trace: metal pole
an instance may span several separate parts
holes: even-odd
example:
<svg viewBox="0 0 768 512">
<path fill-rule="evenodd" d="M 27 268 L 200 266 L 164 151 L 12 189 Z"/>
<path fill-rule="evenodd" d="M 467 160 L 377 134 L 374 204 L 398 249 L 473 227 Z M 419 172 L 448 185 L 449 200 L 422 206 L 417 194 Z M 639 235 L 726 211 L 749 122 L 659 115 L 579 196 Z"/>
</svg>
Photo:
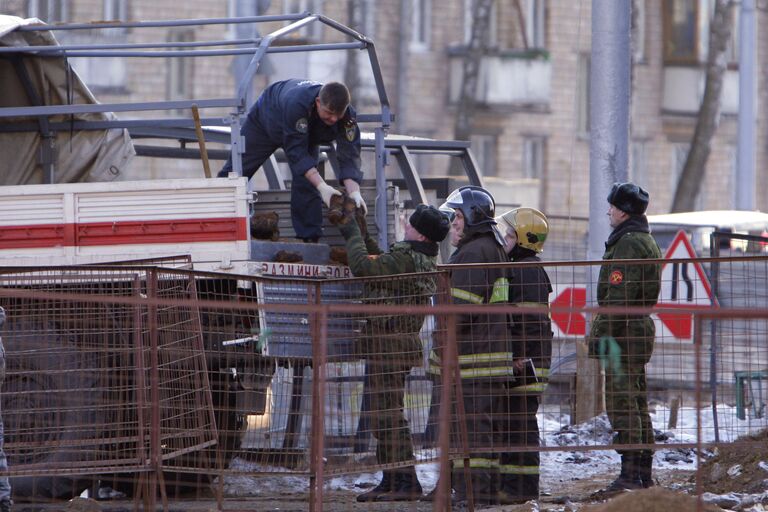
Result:
<svg viewBox="0 0 768 512">
<path fill-rule="evenodd" d="M 627 180 L 628 160 L 630 83 L 630 34 L 631 0 L 592 0 L 592 24 L 589 110 L 590 114 L 590 170 L 588 260 L 598 260 L 602 257 L 605 241 L 611 232 L 605 214 L 607 206 L 606 199 L 612 182 Z M 597 365 L 583 357 L 584 364 L 579 363 L 578 376 L 583 384 L 586 377 L 598 386 Z M 581 407 L 577 402 L 577 416 L 590 417 L 602 408 L 596 388 L 591 395 L 596 400 Z M 596 305 L 596 285 L 599 268 L 594 266 L 590 268 L 590 277 L 587 281 L 587 289 L 590 305 Z M 591 394 L 581 394 L 585 397 Z"/>
<path fill-rule="evenodd" d="M 737 169 L 735 179 L 735 197 L 734 208 L 742 210 L 754 210 L 756 205 L 755 156 L 755 132 L 757 103 L 755 65 L 756 61 L 755 12 L 755 0 L 742 0 L 740 14 L 739 53 L 739 103 L 737 149 Z"/>
<path fill-rule="evenodd" d="M 397 124 L 397 129 L 399 133 L 408 133 L 408 107 L 408 70 L 410 35 L 410 25 L 411 17 L 409 7 L 411 3 L 407 0 L 400 0 L 399 26 L 399 30 L 397 70 L 398 74 L 397 89 L 397 109 L 398 113 Z"/>
<path fill-rule="evenodd" d="M 387 188 L 386 177 L 387 151 L 385 147 L 385 129 L 381 127 L 377 127 L 374 131 L 375 137 L 375 154 L 376 176 L 376 189 L 375 218 L 378 231 L 378 243 L 380 247 L 388 247 L 389 243 L 387 232 Z"/>
</svg>

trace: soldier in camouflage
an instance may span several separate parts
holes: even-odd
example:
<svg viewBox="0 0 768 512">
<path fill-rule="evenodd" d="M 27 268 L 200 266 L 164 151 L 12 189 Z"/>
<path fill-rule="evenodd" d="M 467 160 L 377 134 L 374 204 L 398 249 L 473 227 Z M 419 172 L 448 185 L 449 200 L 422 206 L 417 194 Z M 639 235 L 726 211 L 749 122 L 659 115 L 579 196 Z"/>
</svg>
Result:
<svg viewBox="0 0 768 512">
<path fill-rule="evenodd" d="M 422 365 L 422 346 L 419 333 L 424 321 L 424 314 L 400 314 L 396 315 L 379 315 L 368 318 L 363 334 L 356 340 L 355 352 L 366 361 L 366 382 L 370 399 L 369 413 L 372 432 L 377 441 L 376 454 L 378 464 L 392 465 L 414 460 L 410 431 L 403 410 L 406 378 L 412 367 Z M 433 207 L 420 203 L 405 226 L 405 240 L 392 245 L 388 253 L 383 253 L 373 239 L 348 215 L 329 217 L 339 228 L 346 241 L 348 263 L 355 277 L 371 277 L 430 272 L 435 271 L 439 242 L 445 238 L 450 228 L 448 216 Z M 409 304 L 426 305 L 437 290 L 435 277 L 420 275 L 395 279 L 372 281 L 366 284 L 364 295 L 366 303 L 397 305 Z M 422 490 L 413 464 L 396 469 L 384 469 L 382 481 L 373 489 L 358 496 L 357 501 L 413 501 L 421 498 Z"/>
<path fill-rule="evenodd" d="M 655 325 L 649 315 L 597 314 L 593 320 L 589 338 L 589 355 L 600 360 L 605 372 L 605 389 L 607 414 L 616 434 L 615 444 L 652 444 L 655 440 L 648 410 L 645 366 L 651 358 L 655 336 Z M 621 261 L 631 259 L 661 259 L 661 252 L 651 233 L 645 213 L 650 195 L 642 188 L 632 183 L 615 183 L 608 196 L 609 207 L 607 213 L 613 230 L 607 241 L 603 259 L 608 261 L 601 267 L 597 291 L 598 304 L 602 307 L 632 307 L 647 308 L 655 305 L 659 296 L 661 267 L 660 263 L 640 264 L 628 264 Z M 620 476 L 599 494 L 604 497 L 629 489 L 636 489 L 653 486 L 652 473 L 653 450 L 618 449 L 622 462 Z"/>
</svg>

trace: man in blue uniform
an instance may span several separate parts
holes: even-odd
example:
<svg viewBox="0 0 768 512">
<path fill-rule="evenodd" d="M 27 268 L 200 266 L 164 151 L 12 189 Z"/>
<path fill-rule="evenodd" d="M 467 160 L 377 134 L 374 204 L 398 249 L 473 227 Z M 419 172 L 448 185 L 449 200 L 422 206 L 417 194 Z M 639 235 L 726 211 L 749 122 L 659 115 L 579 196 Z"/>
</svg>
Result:
<svg viewBox="0 0 768 512">
<path fill-rule="evenodd" d="M 293 227 L 297 237 L 307 241 L 317 241 L 322 234 L 322 202 L 329 208 L 331 197 L 342 193 L 328 185 L 318 171 L 319 145 L 335 142 L 339 165 L 338 178 L 358 207 L 368 212 L 359 187 L 362 177 L 360 166 L 360 132 L 355 119 L 356 113 L 350 102 L 350 94 L 345 85 L 335 82 L 324 84 L 312 81 L 292 79 L 274 83 L 265 89 L 250 110 L 240 132 L 245 137 L 245 150 L 242 157 L 243 175 L 250 178 L 278 147 L 284 149 L 292 175 L 291 211 Z M 225 177 L 233 169 L 230 156 L 217 177 Z"/>
</svg>

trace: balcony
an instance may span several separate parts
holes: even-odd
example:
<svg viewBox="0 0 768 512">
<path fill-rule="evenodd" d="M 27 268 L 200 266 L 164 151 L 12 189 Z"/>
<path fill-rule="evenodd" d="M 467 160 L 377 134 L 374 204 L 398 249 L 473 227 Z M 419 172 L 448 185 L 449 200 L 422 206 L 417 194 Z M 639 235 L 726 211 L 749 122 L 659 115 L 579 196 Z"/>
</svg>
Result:
<svg viewBox="0 0 768 512">
<path fill-rule="evenodd" d="M 694 115 L 698 114 L 701 102 L 704 94 L 706 68 L 700 67 L 666 65 L 664 68 L 663 83 L 662 112 L 676 114 L 689 114 Z M 721 113 L 726 114 L 737 114 L 739 103 L 739 71 L 730 69 L 725 72 L 721 101 Z"/>
<path fill-rule="evenodd" d="M 550 101 L 551 77 L 551 63 L 546 51 L 496 50 L 482 57 L 477 90 L 475 100 L 482 105 L 493 106 L 548 106 Z M 454 49 L 449 51 L 449 96 L 451 104 L 457 102 L 461 86 L 463 61 L 465 49 Z"/>
</svg>

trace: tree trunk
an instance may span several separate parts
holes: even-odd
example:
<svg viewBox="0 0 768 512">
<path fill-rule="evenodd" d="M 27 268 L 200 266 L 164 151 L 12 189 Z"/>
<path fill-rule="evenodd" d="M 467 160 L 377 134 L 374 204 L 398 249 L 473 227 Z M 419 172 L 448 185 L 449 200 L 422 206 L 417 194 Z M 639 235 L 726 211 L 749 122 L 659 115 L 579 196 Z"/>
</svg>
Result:
<svg viewBox="0 0 768 512">
<path fill-rule="evenodd" d="M 487 53 L 488 45 L 488 39 L 487 35 L 490 23 L 490 17 L 493 0 L 474 0 L 472 12 L 472 27 L 470 39 L 467 45 L 467 51 L 464 57 L 462 69 L 462 81 L 457 106 L 454 134 L 456 140 L 470 140 L 472 119 L 476 108 L 476 102 L 475 98 L 477 87 L 482 56 Z M 461 162 L 451 162 L 450 175 L 457 175 L 462 174 Z"/>
<path fill-rule="evenodd" d="M 711 21 L 704 96 L 700 108 L 693 137 L 683 170 L 679 178 L 670 212 L 692 211 L 702 183 L 705 177 L 706 165 L 711 150 L 710 144 L 719 123 L 721 110 L 721 94 L 727 63 L 725 54 L 731 33 L 732 21 L 732 10 L 730 0 L 716 0 L 713 17 Z"/>
</svg>

